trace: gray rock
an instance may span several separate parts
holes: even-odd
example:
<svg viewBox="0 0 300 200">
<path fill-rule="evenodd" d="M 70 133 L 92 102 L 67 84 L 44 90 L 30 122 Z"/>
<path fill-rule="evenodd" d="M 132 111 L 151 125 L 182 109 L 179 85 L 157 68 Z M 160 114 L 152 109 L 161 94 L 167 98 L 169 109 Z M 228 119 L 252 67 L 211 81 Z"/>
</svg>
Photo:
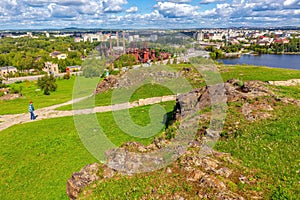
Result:
<svg viewBox="0 0 300 200">
<path fill-rule="evenodd" d="M 205 188 L 209 187 L 210 188 L 220 190 L 218 191 L 226 190 L 226 185 L 221 181 L 213 176 L 209 175 L 206 175 L 202 177 L 200 181 L 200 186 Z"/>
<path fill-rule="evenodd" d="M 99 179 L 99 178 L 97 175 L 97 174 L 99 170 L 99 165 L 98 163 L 94 163 L 86 166 L 78 172 L 73 173 L 71 177 L 71 178 L 68 179 L 67 183 L 67 187 L 66 191 L 69 198 L 73 200 L 77 198 L 82 189 Z"/>
<path fill-rule="evenodd" d="M 198 181 L 205 175 L 205 173 L 199 170 L 193 170 L 193 171 L 189 173 L 186 179 L 187 179 L 187 181 L 197 182 Z"/>
</svg>

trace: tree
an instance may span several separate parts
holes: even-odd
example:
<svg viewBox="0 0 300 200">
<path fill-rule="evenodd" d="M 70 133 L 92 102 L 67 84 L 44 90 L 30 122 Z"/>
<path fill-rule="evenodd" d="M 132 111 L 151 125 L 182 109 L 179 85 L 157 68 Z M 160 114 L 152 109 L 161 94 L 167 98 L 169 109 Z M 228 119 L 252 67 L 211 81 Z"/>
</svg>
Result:
<svg viewBox="0 0 300 200">
<path fill-rule="evenodd" d="M 176 56 L 173 60 L 173 64 L 177 64 L 177 59 Z"/>
<path fill-rule="evenodd" d="M 44 95 L 50 95 L 50 90 L 51 92 L 56 91 L 57 87 L 56 80 L 53 75 L 48 76 L 48 74 L 47 74 L 43 77 L 39 78 L 37 83 L 40 88 L 44 91 Z"/>
<path fill-rule="evenodd" d="M 106 61 L 105 58 L 99 59 L 99 56 L 97 52 L 95 51 L 94 51 L 91 56 L 88 57 L 83 63 L 82 67 L 83 71 L 83 74 L 86 78 L 99 77 L 104 73 L 105 66 Z"/>
</svg>

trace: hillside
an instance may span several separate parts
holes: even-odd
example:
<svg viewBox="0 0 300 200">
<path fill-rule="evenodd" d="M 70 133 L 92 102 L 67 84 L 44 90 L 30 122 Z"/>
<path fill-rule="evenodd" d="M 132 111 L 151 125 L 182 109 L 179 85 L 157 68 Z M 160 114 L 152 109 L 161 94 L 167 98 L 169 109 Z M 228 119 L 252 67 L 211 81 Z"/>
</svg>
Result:
<svg viewBox="0 0 300 200">
<path fill-rule="evenodd" d="M 270 81 L 285 81 L 291 79 L 299 79 L 300 71 L 246 66 L 218 66 L 227 92 L 227 108 L 225 122 L 213 149 L 203 147 L 203 141 L 210 136 L 215 137 L 214 132 L 209 132 L 211 111 L 209 99 L 205 97 L 205 76 L 209 77 L 210 73 L 199 75 L 193 65 L 169 65 L 190 82 L 192 87 L 184 94 L 192 94 L 192 97 L 181 95 L 182 102 L 188 99 L 186 105 L 196 105 L 191 103 L 199 100 L 199 125 L 196 136 L 187 143 L 187 152 L 178 151 L 179 157 L 160 169 L 141 173 L 127 173 L 123 170 L 113 170 L 102 164 L 89 153 L 78 134 L 78 125 L 72 116 L 72 109 L 83 109 L 90 108 L 89 103 L 93 100 L 95 106 L 109 106 L 110 99 L 114 94 L 114 88 L 98 95 L 91 99 L 86 99 L 71 106 L 65 105 L 57 110 L 48 107 L 71 100 L 75 77 L 70 80 L 58 80 L 58 90 L 43 100 L 41 92 L 37 92 L 35 83 L 15 83 L 15 87 L 23 86 L 23 97 L 7 101 L 1 100 L 1 112 L 0 125 L 8 122 L 4 119 L 14 119 L 14 114 L 26 112 L 28 101 L 34 93 L 34 102 L 37 106 L 37 113 L 44 109 L 40 119 L 29 123 L 23 121 L 0 132 L 1 149 L 0 154 L 1 163 L 0 168 L 0 199 L 68 199 L 66 192 L 66 183 L 73 173 L 80 170 L 88 164 L 97 163 L 86 168 L 86 171 L 96 173 L 92 178 L 85 173 L 75 173 L 74 177 L 88 178 L 87 184 L 96 179 L 87 187 L 80 188 L 79 199 L 239 199 L 297 199 L 299 194 L 299 160 L 298 155 L 300 134 L 299 114 L 300 86 L 278 86 L 267 83 Z M 180 116 L 184 116 L 184 112 L 177 107 L 174 101 L 159 103 L 166 111 L 167 117 L 161 131 L 147 138 L 135 137 L 126 133 L 115 120 L 115 112 L 100 112 L 94 115 L 86 115 L 87 119 L 97 120 L 111 142 L 127 152 L 145 153 L 160 149 L 170 144 L 174 144 L 174 138 L 180 125 Z M 142 127 L 151 123 L 151 112 L 152 106 L 143 104 L 146 98 L 177 94 L 171 90 L 151 83 L 140 87 L 128 101 L 137 106 L 129 109 L 129 113 L 134 122 Z M 108 165 L 117 167 L 123 166 L 112 156 Z M 122 151 L 112 151 L 113 155 L 127 155 Z M 61 112 L 71 113 L 63 117 L 58 114 Z M 82 79 L 89 83 L 95 81 Z M 27 112 L 23 118 L 28 118 Z M 121 100 L 120 105 L 125 101 Z"/>
</svg>

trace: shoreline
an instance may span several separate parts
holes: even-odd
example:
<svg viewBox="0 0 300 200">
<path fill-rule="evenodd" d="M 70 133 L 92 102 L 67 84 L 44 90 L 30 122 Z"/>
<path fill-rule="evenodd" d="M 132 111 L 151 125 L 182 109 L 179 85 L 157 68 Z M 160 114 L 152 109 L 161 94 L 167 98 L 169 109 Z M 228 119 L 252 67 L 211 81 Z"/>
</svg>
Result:
<svg viewBox="0 0 300 200">
<path fill-rule="evenodd" d="M 258 67 L 269 68 L 276 69 L 291 70 L 300 70 L 300 69 L 290 68 L 275 67 L 262 65 L 245 64 L 226 64 L 217 62 L 218 67 L 219 66 L 232 67 L 239 67 L 237 66 L 244 67 Z"/>
<path fill-rule="evenodd" d="M 264 54 L 250 53 L 240 53 L 241 56 L 244 55 L 258 56 L 263 55 L 300 55 L 300 52 L 285 52 L 283 53 L 274 53 Z"/>
</svg>

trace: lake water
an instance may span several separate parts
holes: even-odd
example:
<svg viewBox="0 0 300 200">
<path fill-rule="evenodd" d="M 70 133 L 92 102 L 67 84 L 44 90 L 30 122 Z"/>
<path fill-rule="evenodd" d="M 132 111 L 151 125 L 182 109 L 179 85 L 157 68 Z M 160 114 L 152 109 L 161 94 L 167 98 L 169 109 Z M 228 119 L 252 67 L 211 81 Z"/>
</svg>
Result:
<svg viewBox="0 0 300 200">
<path fill-rule="evenodd" d="M 244 64 L 260 66 L 267 66 L 277 68 L 285 68 L 296 69 L 300 70 L 300 55 L 274 55 L 267 54 L 263 55 L 256 56 L 250 55 L 243 55 L 239 58 L 229 59 L 223 59 L 217 61 L 224 63 L 225 64 Z"/>
</svg>

